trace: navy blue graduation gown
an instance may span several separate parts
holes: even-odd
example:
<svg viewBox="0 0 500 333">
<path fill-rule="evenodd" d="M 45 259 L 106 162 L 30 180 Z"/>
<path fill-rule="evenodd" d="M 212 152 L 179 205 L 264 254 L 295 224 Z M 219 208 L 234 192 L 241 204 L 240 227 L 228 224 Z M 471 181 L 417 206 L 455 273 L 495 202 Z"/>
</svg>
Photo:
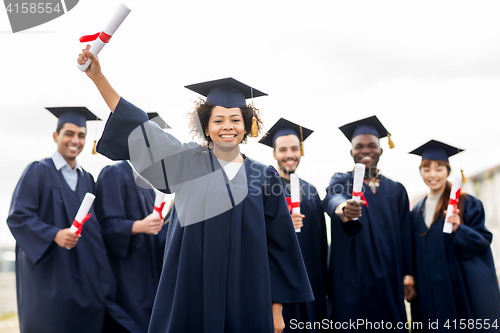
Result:
<svg viewBox="0 0 500 333">
<path fill-rule="evenodd" d="M 108 120 L 98 147 L 100 153 L 114 159 L 130 159 L 128 147 L 130 133 L 139 126 L 143 144 L 143 151 L 129 151 L 132 157 L 142 153 L 153 157 L 162 149 L 167 153 L 187 147 L 171 159 L 154 157 L 157 163 L 143 173 L 153 184 L 161 184 L 156 178 L 163 180 L 164 187 L 154 186 L 168 193 L 175 191 L 176 195 L 167 236 L 163 270 L 158 288 L 149 329 L 150 332 L 273 332 L 272 303 L 295 303 L 312 301 L 313 297 L 295 233 L 283 192 L 275 190 L 283 187 L 277 170 L 247 157 L 234 179 L 229 181 L 212 152 L 193 143 L 181 144 L 173 137 L 148 120 L 146 114 L 122 98 Z M 189 218 L 197 208 L 211 210 L 210 202 L 227 202 L 230 197 L 232 206 L 205 220 L 184 225 L 184 216 Z M 182 174 L 183 182 L 168 182 L 172 174 Z M 211 188 L 218 188 L 221 183 L 225 193 L 212 193 Z M 192 196 L 191 200 L 178 204 L 176 200 Z M 242 197 L 237 197 L 238 193 L 247 193 Z M 147 172 L 156 166 L 155 172 Z"/>
<path fill-rule="evenodd" d="M 165 237 L 168 225 L 164 225 L 158 235 L 150 235 L 142 233 L 131 235 L 132 226 L 135 221 L 141 220 L 153 212 L 155 193 L 151 188 L 147 189 L 136 185 L 132 169 L 128 162 L 123 161 L 114 165 L 105 167 L 101 172 L 96 183 L 96 192 L 95 209 L 101 228 L 111 266 L 117 282 L 117 302 L 136 322 L 143 332 L 147 332 L 151 313 L 162 266 Z"/>
<path fill-rule="evenodd" d="M 363 192 L 370 207 L 362 206 L 362 216 L 359 220 L 342 223 L 335 213 L 337 206 L 352 197 L 353 170 L 344 174 L 336 173 L 332 178 L 322 205 L 331 218 L 331 252 L 330 259 L 331 307 L 331 319 L 337 322 L 347 322 L 359 319 L 374 323 L 390 322 L 393 328 L 400 323 L 406 323 L 403 284 L 404 275 L 412 275 L 411 226 L 408 197 L 403 185 L 381 176 L 377 194 L 373 193 L 367 185 L 363 185 Z M 361 327 L 360 331 L 371 331 L 371 326 Z"/>
<path fill-rule="evenodd" d="M 487 318 L 490 325 L 496 321 L 497 329 L 490 327 L 489 331 L 496 331 L 500 325 L 500 292 L 490 247 L 492 235 L 485 226 L 485 214 L 481 201 L 467 194 L 463 200 L 463 220 L 456 232 L 449 234 L 442 233 L 444 221 L 442 215 L 428 229 L 424 221 L 425 204 L 426 198 L 417 203 L 412 211 L 412 229 L 415 251 L 415 274 L 420 316 L 419 320 L 423 323 L 424 331 L 435 332 L 461 332 L 459 328 L 460 320 L 480 319 L 483 327 Z M 438 320 L 439 330 L 433 330 L 429 329 L 428 323 Z M 462 332 L 479 332 L 478 325 L 474 324 Z M 448 322 L 449 327 L 443 327 Z"/>
<path fill-rule="evenodd" d="M 311 286 L 314 294 L 315 300 L 311 302 L 297 304 L 284 307 L 283 311 L 283 315 L 285 322 L 285 332 L 296 332 L 300 331 L 309 332 L 315 332 L 320 330 L 307 330 L 291 329 L 291 321 L 293 319 L 295 323 L 302 322 L 320 322 L 324 319 L 327 319 L 326 298 L 326 292 L 325 288 L 327 280 L 327 255 L 328 249 L 325 218 L 324 213 L 321 207 L 321 202 L 316 188 L 300 178 L 301 193 L 300 210 L 305 217 L 303 220 L 303 225 L 300 232 L 296 233 L 299 243 Z M 290 197 L 289 187 L 285 187 L 285 196 Z"/>
<path fill-rule="evenodd" d="M 14 192 L 7 223 L 16 241 L 16 281 L 19 319 L 21 332 L 102 332 L 106 310 L 118 323 L 132 332 L 140 332 L 138 327 L 122 308 L 115 303 L 116 285 L 107 256 L 99 225 L 93 209 L 89 210 L 93 217 L 85 222 L 81 236 L 75 247 L 70 250 L 59 247 L 53 240 L 59 230 L 70 227 L 86 192 L 94 193 L 94 180 L 88 172 L 80 173 L 76 190 L 72 191 L 67 184 L 61 172 L 56 170 L 51 158 L 29 164 L 22 175 Z"/>
</svg>

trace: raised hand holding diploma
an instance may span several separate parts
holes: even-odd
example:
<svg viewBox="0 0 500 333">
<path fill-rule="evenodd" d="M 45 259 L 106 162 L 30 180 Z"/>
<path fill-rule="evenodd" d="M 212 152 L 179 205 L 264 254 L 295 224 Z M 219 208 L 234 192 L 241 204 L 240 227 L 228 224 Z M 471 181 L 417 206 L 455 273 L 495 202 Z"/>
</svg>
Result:
<svg viewBox="0 0 500 333">
<path fill-rule="evenodd" d="M 448 220 L 453 213 L 457 213 L 457 207 L 462 185 L 462 177 L 456 177 L 452 185 L 447 211 L 443 228 L 443 232 L 448 234 L 452 233 L 453 229 L 453 223 L 448 222 Z"/>
<path fill-rule="evenodd" d="M 103 48 L 109 41 L 118 28 L 129 14 L 131 10 L 125 4 L 120 4 L 120 5 L 107 25 L 102 32 L 94 35 L 84 36 L 80 38 L 81 43 L 82 42 L 94 41 L 89 51 L 94 55 L 97 56 Z M 84 72 L 89 67 L 91 63 L 91 59 L 87 59 L 85 64 L 77 65 L 77 68 Z"/>
<path fill-rule="evenodd" d="M 89 212 L 92 205 L 94 201 L 95 197 L 92 193 L 86 193 L 86 194 L 82 202 L 73 222 L 70 228 L 70 232 L 76 235 L 80 235 L 84 224 L 91 216 Z M 66 248 L 69 249 L 71 248 Z"/>
<path fill-rule="evenodd" d="M 291 173 L 293 174 L 290 174 L 290 184 L 291 200 L 290 204 L 292 208 L 291 211 L 292 214 L 300 214 L 300 183 L 299 178 L 295 173 Z M 296 233 L 301 232 L 301 228 L 297 228 L 295 229 Z"/>
<path fill-rule="evenodd" d="M 361 200 L 365 201 L 367 208 L 368 206 L 362 190 L 363 183 L 365 171 L 365 165 L 361 163 L 356 163 L 355 166 L 354 170 L 353 183 L 353 188 L 352 199 L 357 202 L 360 203 Z M 353 218 L 353 220 L 357 220 L 359 218 Z"/>
</svg>

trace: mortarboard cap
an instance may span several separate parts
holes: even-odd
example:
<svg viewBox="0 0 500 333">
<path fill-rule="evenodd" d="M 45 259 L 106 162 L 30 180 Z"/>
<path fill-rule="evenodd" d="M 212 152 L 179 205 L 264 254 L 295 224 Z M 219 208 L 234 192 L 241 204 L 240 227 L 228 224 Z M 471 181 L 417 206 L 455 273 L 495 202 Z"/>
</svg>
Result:
<svg viewBox="0 0 500 333">
<path fill-rule="evenodd" d="M 410 154 L 421 156 L 423 160 L 424 159 L 436 160 L 440 160 L 448 162 L 450 157 L 454 155 L 463 151 L 464 150 L 449 145 L 436 140 L 431 140 L 410 152 Z"/>
<path fill-rule="evenodd" d="M 298 137 L 301 143 L 301 150 L 303 156 L 303 142 L 314 132 L 309 129 L 296 124 L 281 117 L 271 128 L 259 141 L 259 143 L 266 145 L 270 147 L 274 147 L 274 143 L 278 137 L 286 135 L 294 135 Z"/>
<path fill-rule="evenodd" d="M 206 97 L 208 102 L 213 105 L 221 106 L 227 108 L 232 108 L 236 107 L 240 108 L 246 106 L 245 98 L 246 99 L 254 97 L 266 96 L 268 95 L 232 78 L 225 78 L 216 80 L 199 83 L 186 86 L 185 87 Z"/>
<path fill-rule="evenodd" d="M 344 134 L 352 143 L 352 139 L 358 135 L 367 134 L 372 134 L 379 138 L 388 137 L 390 149 L 394 147 L 394 146 L 389 133 L 376 116 L 372 116 L 367 118 L 366 118 L 353 122 L 344 125 L 339 128 Z"/>
<path fill-rule="evenodd" d="M 170 129 L 171 127 L 161 118 L 157 112 L 149 112 L 147 113 L 149 120 L 150 120 L 158 124 L 160 128 L 165 129 Z"/>
<path fill-rule="evenodd" d="M 66 123 L 71 123 L 76 125 L 80 127 L 86 127 L 86 121 L 91 120 L 102 120 L 85 107 L 46 107 L 46 109 L 52 113 L 52 114 L 58 118 L 58 125 Z"/>
</svg>

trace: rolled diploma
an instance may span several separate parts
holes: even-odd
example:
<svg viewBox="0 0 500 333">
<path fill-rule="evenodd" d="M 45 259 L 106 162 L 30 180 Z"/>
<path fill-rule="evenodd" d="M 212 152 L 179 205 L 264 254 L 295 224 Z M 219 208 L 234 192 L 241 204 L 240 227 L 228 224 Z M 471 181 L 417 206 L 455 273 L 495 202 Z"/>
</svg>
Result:
<svg viewBox="0 0 500 333">
<path fill-rule="evenodd" d="M 91 207 L 94 201 L 95 197 L 96 196 L 91 193 L 86 193 L 86 194 L 78 210 L 74 220 L 75 220 L 79 223 L 81 223 L 85 218 L 90 210 Z M 75 233 L 77 232 L 78 228 L 72 224 L 70 228 L 70 232 Z M 66 248 L 66 249 L 70 250 L 72 248 Z"/>
<path fill-rule="evenodd" d="M 290 185 L 291 199 L 292 203 L 297 202 L 301 203 L 300 202 L 300 185 L 299 178 L 295 173 L 291 173 L 293 174 L 290 174 Z M 296 213 L 300 214 L 300 207 L 301 206 L 292 208 L 292 213 Z M 294 230 L 297 232 L 301 232 L 301 228 L 298 228 Z"/>
<path fill-rule="evenodd" d="M 122 3 L 117 9 L 110 21 L 103 31 L 105 33 L 113 37 L 113 35 L 131 11 L 126 5 Z M 106 44 L 98 37 L 93 43 L 89 51 L 93 54 L 97 56 Z M 91 59 L 88 59 L 85 64 L 81 65 L 77 65 L 77 68 L 83 72 L 89 67 L 91 63 Z"/>
<path fill-rule="evenodd" d="M 443 232 L 448 234 L 452 233 L 453 225 L 452 223 L 446 222 L 448 218 L 452 215 L 454 211 L 454 207 L 452 205 L 448 204 L 447 209 L 447 213 L 445 218 L 445 222 L 443 226 Z M 458 190 L 461 189 L 462 183 L 462 178 L 460 177 L 456 177 L 452 185 L 451 191 L 450 194 L 450 199 L 453 200 L 457 200 L 456 195 Z"/>
<path fill-rule="evenodd" d="M 361 192 L 362 190 L 363 183 L 365 171 L 365 165 L 360 163 L 356 163 L 355 166 L 354 171 L 353 188 L 353 192 Z M 359 203 L 361 201 L 361 197 L 359 196 L 355 196 L 353 195 L 352 199 Z M 355 218 L 352 220 L 356 220 L 359 218 Z"/>
<path fill-rule="evenodd" d="M 162 192 L 158 191 L 155 191 L 156 193 L 154 206 L 159 209 L 165 200 L 166 194 Z M 154 209 L 152 213 L 155 217 L 157 217 L 161 218 L 161 217 L 157 210 Z M 158 234 L 158 232 L 154 234 Z"/>
<path fill-rule="evenodd" d="M 85 197 L 84 198 L 76 215 L 75 220 L 80 223 L 83 221 L 83 220 L 87 215 L 94 201 L 95 197 L 92 193 L 86 193 Z M 70 230 L 70 232 L 75 233 L 78 229 L 79 228 L 75 227 L 72 223 Z"/>
</svg>

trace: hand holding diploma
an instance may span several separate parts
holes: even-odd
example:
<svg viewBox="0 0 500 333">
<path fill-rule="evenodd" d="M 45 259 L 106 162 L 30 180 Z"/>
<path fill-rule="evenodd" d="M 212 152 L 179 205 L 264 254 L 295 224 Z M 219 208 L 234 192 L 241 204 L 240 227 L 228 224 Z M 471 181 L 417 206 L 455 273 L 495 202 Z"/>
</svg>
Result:
<svg viewBox="0 0 500 333">
<path fill-rule="evenodd" d="M 165 196 L 166 196 L 163 192 L 155 191 L 156 193 L 155 201 L 154 205 L 153 212 L 142 220 L 135 221 L 132 227 L 132 235 L 139 233 L 152 234 L 158 234 L 162 227 L 164 218 L 163 214 L 163 210 L 165 205 Z"/>
<path fill-rule="evenodd" d="M 94 35 L 87 36 L 83 36 L 80 40 L 82 42 L 90 41 L 94 41 L 89 51 L 94 55 L 98 55 L 103 48 L 110 40 L 113 35 L 131 11 L 125 4 L 121 4 L 118 8 L 109 22 L 102 32 Z M 88 59 L 83 63 L 79 63 L 78 68 L 83 72 L 87 70 L 91 63 L 93 59 Z"/>
<path fill-rule="evenodd" d="M 92 205 L 94 201 L 95 197 L 92 193 L 86 193 L 73 222 L 70 228 L 63 229 L 58 232 L 54 240 L 58 245 L 67 249 L 73 248 L 78 240 L 81 236 L 82 229 L 84 224 L 91 216 L 89 212 Z"/>
<path fill-rule="evenodd" d="M 303 224 L 303 218 L 306 216 L 301 214 L 300 209 L 300 184 L 299 177 L 293 172 L 290 176 L 290 188 L 291 196 L 289 204 L 289 208 L 296 233 L 301 232 L 301 228 Z"/>
<path fill-rule="evenodd" d="M 65 229 L 61 229 L 56 235 L 54 239 L 54 240 L 60 247 L 68 249 L 74 248 L 76 244 L 81 235 L 77 235 L 74 233 L 70 231 L 70 227 Z"/>
<path fill-rule="evenodd" d="M 456 177 L 452 185 L 448 206 L 446 212 L 445 222 L 443 228 L 443 233 L 448 233 L 455 232 L 459 225 L 460 221 L 458 214 L 459 212 L 457 208 L 458 203 L 461 190 L 462 181 L 462 177 Z"/>
<path fill-rule="evenodd" d="M 352 198 L 355 202 L 359 203 L 363 200 L 364 204 L 368 207 L 367 203 L 366 205 L 366 200 L 362 191 L 363 184 L 365 172 L 365 165 L 361 163 L 356 163 L 355 166 L 353 178 L 353 189 Z M 361 207 L 359 207 L 359 213 L 361 217 Z M 358 216 L 352 219 L 357 221 Z"/>
<path fill-rule="evenodd" d="M 365 171 L 365 165 L 360 163 L 356 163 L 355 165 L 353 177 L 353 185 L 352 198 L 346 201 L 345 205 L 342 209 L 344 218 L 346 218 L 342 220 L 345 222 L 352 220 L 357 220 L 361 215 L 362 210 L 360 205 L 365 205 L 368 207 L 366 200 L 362 191 L 364 177 Z"/>
</svg>

